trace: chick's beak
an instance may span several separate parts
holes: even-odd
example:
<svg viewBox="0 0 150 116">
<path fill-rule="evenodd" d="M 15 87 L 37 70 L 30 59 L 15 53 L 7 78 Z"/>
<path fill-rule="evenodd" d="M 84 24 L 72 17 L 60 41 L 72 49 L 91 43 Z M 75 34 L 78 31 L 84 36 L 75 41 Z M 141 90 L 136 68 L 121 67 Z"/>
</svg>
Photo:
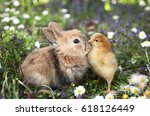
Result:
<svg viewBox="0 0 150 116">
<path fill-rule="evenodd" d="M 87 42 L 90 43 L 92 42 L 91 39 Z"/>
</svg>

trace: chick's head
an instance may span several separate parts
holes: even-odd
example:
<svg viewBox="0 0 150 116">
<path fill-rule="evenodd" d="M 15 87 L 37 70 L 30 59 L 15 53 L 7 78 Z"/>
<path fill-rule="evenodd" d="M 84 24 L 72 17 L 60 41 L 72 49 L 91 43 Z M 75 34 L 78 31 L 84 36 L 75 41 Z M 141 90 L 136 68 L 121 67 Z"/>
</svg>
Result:
<svg viewBox="0 0 150 116">
<path fill-rule="evenodd" d="M 99 33 L 94 33 L 96 34 L 93 34 L 88 42 L 94 47 L 102 48 L 105 49 L 110 50 L 111 49 L 111 45 L 109 41 L 103 34 Z"/>
</svg>

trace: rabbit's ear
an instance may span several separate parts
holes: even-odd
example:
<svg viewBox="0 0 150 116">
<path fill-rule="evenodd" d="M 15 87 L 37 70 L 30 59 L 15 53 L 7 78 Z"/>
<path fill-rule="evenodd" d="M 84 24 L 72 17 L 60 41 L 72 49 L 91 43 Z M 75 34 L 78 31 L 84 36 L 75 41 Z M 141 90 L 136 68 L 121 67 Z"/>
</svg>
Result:
<svg viewBox="0 0 150 116">
<path fill-rule="evenodd" d="M 60 39 L 61 33 L 63 30 L 57 23 L 53 22 L 52 22 L 47 26 L 49 27 L 44 27 L 42 28 L 43 32 L 46 37 L 50 42 L 52 44 L 57 44 L 57 42 L 56 42 L 59 37 Z"/>
</svg>

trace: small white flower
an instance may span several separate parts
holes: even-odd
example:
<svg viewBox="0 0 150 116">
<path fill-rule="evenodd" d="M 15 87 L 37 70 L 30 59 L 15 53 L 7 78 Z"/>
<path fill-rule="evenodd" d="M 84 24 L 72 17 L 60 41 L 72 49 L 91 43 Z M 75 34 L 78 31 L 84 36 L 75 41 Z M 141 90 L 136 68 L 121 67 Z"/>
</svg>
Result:
<svg viewBox="0 0 150 116">
<path fill-rule="evenodd" d="M 39 16 L 35 16 L 35 20 L 39 21 L 40 19 L 41 21 L 41 17 Z"/>
<path fill-rule="evenodd" d="M 0 17 L 4 18 L 5 17 L 9 17 L 9 14 L 7 13 L 2 13 L 4 14 L 0 14 Z"/>
<path fill-rule="evenodd" d="M 131 88 L 131 93 L 135 94 L 136 95 L 140 93 L 140 89 L 137 87 L 133 86 L 129 88 Z"/>
<path fill-rule="evenodd" d="M 107 35 L 108 39 L 112 39 L 115 33 L 113 32 L 108 32 Z"/>
<path fill-rule="evenodd" d="M 41 13 L 44 15 L 48 15 L 48 11 L 46 10 Z"/>
<path fill-rule="evenodd" d="M 3 11 L 8 12 L 10 11 L 10 8 L 4 8 L 6 9 Z"/>
<path fill-rule="evenodd" d="M 5 5 L 10 5 L 10 2 L 4 2 Z"/>
<path fill-rule="evenodd" d="M 10 9 L 10 12 L 15 12 L 16 10 L 17 9 L 14 8 Z"/>
<path fill-rule="evenodd" d="M 13 3 L 14 6 L 19 6 L 20 4 L 21 3 L 17 0 L 13 1 Z"/>
<path fill-rule="evenodd" d="M 20 26 L 19 24 L 17 28 L 20 29 L 24 29 L 26 27 L 22 24 L 20 24 Z"/>
<path fill-rule="evenodd" d="M 41 45 L 39 41 L 36 41 L 35 44 L 36 47 L 39 48 L 40 48 Z"/>
<path fill-rule="evenodd" d="M 101 0 L 102 2 L 106 2 L 106 0 Z"/>
<path fill-rule="evenodd" d="M 134 58 L 131 58 L 131 63 L 134 64 L 138 61 Z"/>
<path fill-rule="evenodd" d="M 146 99 L 146 97 L 144 96 L 141 96 L 137 97 L 137 99 Z"/>
<path fill-rule="evenodd" d="M 13 12 L 15 15 L 19 15 L 20 13 L 20 11 L 15 11 Z"/>
<path fill-rule="evenodd" d="M 144 6 L 146 6 L 146 4 L 144 0 L 140 0 L 139 3 L 139 5 L 143 7 Z"/>
<path fill-rule="evenodd" d="M 119 66 L 118 68 L 120 71 L 121 73 L 123 70 L 122 66 Z"/>
<path fill-rule="evenodd" d="M 94 31 L 88 31 L 87 34 L 91 36 L 93 33 L 94 35 Z"/>
<path fill-rule="evenodd" d="M 19 24 L 20 22 L 21 21 L 17 18 L 15 18 L 12 20 L 13 24 Z"/>
<path fill-rule="evenodd" d="M 135 33 L 137 33 L 137 28 L 132 28 L 131 31 Z"/>
<path fill-rule="evenodd" d="M 63 13 L 67 13 L 69 11 L 66 9 L 61 9 L 62 14 Z"/>
<path fill-rule="evenodd" d="M 143 31 L 142 30 L 139 34 L 139 38 L 141 39 L 145 39 L 146 37 L 146 33 Z"/>
<path fill-rule="evenodd" d="M 9 29 L 9 30 L 14 31 L 15 29 L 14 25 L 13 27 L 12 25 Z"/>
<path fill-rule="evenodd" d="M 110 93 L 108 93 L 105 97 L 105 99 L 114 99 L 114 95 Z"/>
<path fill-rule="evenodd" d="M 150 42 L 148 41 L 143 41 L 145 42 L 141 43 L 141 46 L 144 47 L 150 47 Z"/>
<path fill-rule="evenodd" d="M 119 16 L 117 15 L 115 15 L 113 16 L 112 17 L 113 20 L 118 20 L 119 18 Z"/>
<path fill-rule="evenodd" d="M 9 30 L 9 26 L 4 26 L 4 30 Z"/>
<path fill-rule="evenodd" d="M 146 83 L 146 85 L 149 81 L 148 78 L 149 77 L 143 74 L 142 73 L 139 77 L 140 79 L 141 84 L 142 83 Z"/>
<path fill-rule="evenodd" d="M 66 19 L 68 19 L 72 16 L 69 14 L 65 14 L 64 17 Z"/>
<path fill-rule="evenodd" d="M 133 96 L 128 99 L 137 99 L 137 98 Z"/>
<path fill-rule="evenodd" d="M 139 73 L 135 73 L 131 75 L 129 81 L 129 83 L 137 86 L 140 84 L 140 79 L 139 75 L 141 75 Z"/>
<path fill-rule="evenodd" d="M 84 86 L 79 86 L 75 88 L 74 93 L 77 98 L 79 95 L 83 95 L 84 94 L 86 90 L 85 90 Z"/>
<path fill-rule="evenodd" d="M 111 0 L 112 5 L 113 4 L 116 4 L 117 2 L 117 0 Z"/>
<path fill-rule="evenodd" d="M 104 97 L 102 96 L 97 95 L 97 97 L 96 95 L 94 99 L 104 99 Z"/>
<path fill-rule="evenodd" d="M 146 11 L 150 11 L 150 6 L 147 6 L 147 8 L 146 6 L 144 10 Z"/>
<path fill-rule="evenodd" d="M 29 19 L 30 17 L 30 15 L 28 14 L 23 14 L 23 18 L 25 19 Z"/>
<path fill-rule="evenodd" d="M 126 92 L 130 92 L 131 90 L 130 85 L 126 85 L 125 87 L 124 85 L 124 88 Z"/>
<path fill-rule="evenodd" d="M 0 21 L 3 22 L 9 22 L 10 21 L 10 17 L 5 17 Z"/>
</svg>

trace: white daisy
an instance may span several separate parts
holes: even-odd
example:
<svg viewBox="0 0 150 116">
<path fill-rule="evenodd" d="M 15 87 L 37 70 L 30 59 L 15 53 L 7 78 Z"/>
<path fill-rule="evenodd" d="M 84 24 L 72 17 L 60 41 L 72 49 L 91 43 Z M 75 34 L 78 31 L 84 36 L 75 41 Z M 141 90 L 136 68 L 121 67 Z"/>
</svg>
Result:
<svg viewBox="0 0 150 116">
<path fill-rule="evenodd" d="M 137 99 L 146 99 L 146 97 L 144 96 L 141 96 L 137 97 Z"/>
<path fill-rule="evenodd" d="M 76 87 L 74 91 L 75 96 L 78 97 L 79 95 L 83 95 L 84 94 L 86 90 L 85 90 L 84 86 L 83 86 L 79 85 L 81 86 Z"/>
<path fill-rule="evenodd" d="M 150 42 L 148 41 L 143 41 L 145 42 L 141 43 L 141 46 L 144 47 L 150 47 Z"/>
<path fill-rule="evenodd" d="M 9 30 L 14 31 L 15 29 L 14 25 L 13 27 L 12 25 L 9 29 Z"/>
<path fill-rule="evenodd" d="M 10 21 L 10 17 L 5 17 L 0 21 L 3 22 L 9 22 Z"/>
<path fill-rule="evenodd" d="M 41 17 L 39 16 L 35 16 L 35 20 L 39 21 L 40 19 L 41 21 Z"/>
<path fill-rule="evenodd" d="M 108 39 L 112 39 L 115 33 L 113 32 L 108 32 L 107 35 Z"/>
<path fill-rule="evenodd" d="M 136 99 L 138 98 L 133 96 L 128 99 Z"/>
<path fill-rule="evenodd" d="M 139 73 L 135 73 L 131 75 L 129 81 L 129 83 L 137 86 L 140 84 L 140 79 L 139 75 L 141 75 Z"/>
<path fill-rule="evenodd" d="M 117 0 L 111 0 L 112 5 L 113 4 L 116 4 L 117 2 Z"/>
<path fill-rule="evenodd" d="M 39 48 L 40 48 L 41 45 L 39 41 L 36 41 L 35 44 L 36 47 Z"/>
<path fill-rule="evenodd" d="M 146 6 L 146 2 L 143 0 L 139 0 L 139 5 L 143 7 L 144 6 Z"/>
<path fill-rule="evenodd" d="M 65 14 L 64 17 L 66 19 L 68 19 L 72 16 L 69 14 Z"/>
<path fill-rule="evenodd" d="M 132 28 L 131 31 L 135 33 L 137 33 L 137 28 Z"/>
<path fill-rule="evenodd" d="M 63 13 L 67 13 L 68 11 L 69 10 L 62 8 L 64 9 L 61 9 L 62 14 Z"/>
<path fill-rule="evenodd" d="M 105 97 L 105 99 L 114 99 L 114 95 L 110 93 L 108 93 Z"/>
<path fill-rule="evenodd" d="M 126 85 L 125 87 L 124 85 L 124 89 L 126 92 L 130 92 L 131 91 L 130 86 L 131 85 Z"/>
<path fill-rule="evenodd" d="M 135 94 L 136 95 L 140 93 L 140 89 L 137 87 L 133 86 L 129 88 L 131 88 L 131 93 Z"/>
<path fill-rule="evenodd" d="M 122 66 L 119 66 L 118 68 L 120 71 L 121 73 L 123 70 Z"/>
<path fill-rule="evenodd" d="M 10 27 L 8 26 L 4 26 L 4 30 L 9 30 Z"/>
<path fill-rule="evenodd" d="M 12 20 L 13 24 L 19 24 L 20 22 L 21 21 L 17 18 L 15 18 Z"/>
<path fill-rule="evenodd" d="M 48 11 L 46 10 L 41 13 L 44 15 L 48 15 Z"/>
<path fill-rule="evenodd" d="M 29 19 L 30 17 L 30 15 L 28 14 L 23 14 L 23 18 L 25 19 Z"/>
<path fill-rule="evenodd" d="M 6 9 L 3 11 L 8 12 L 10 11 L 10 8 L 4 8 Z"/>
<path fill-rule="evenodd" d="M 17 10 L 17 11 L 12 12 L 16 15 L 19 15 L 20 13 L 21 12 Z"/>
<path fill-rule="evenodd" d="M 25 28 L 24 24 L 20 24 L 20 26 L 19 24 L 17 28 L 20 29 L 24 29 Z"/>
<path fill-rule="evenodd" d="M 140 31 L 142 32 L 139 32 L 139 38 L 141 39 L 145 39 L 146 37 L 146 33 L 144 31 Z"/>
<path fill-rule="evenodd" d="M 20 4 L 21 3 L 17 0 L 13 1 L 13 3 L 14 6 L 19 6 Z"/>
<path fill-rule="evenodd" d="M 146 11 L 150 11 L 150 6 L 147 6 L 147 8 L 146 6 L 144 10 Z"/>
<path fill-rule="evenodd" d="M 117 15 L 115 15 L 113 16 L 112 17 L 113 20 L 118 20 L 119 18 L 119 16 Z"/>
<path fill-rule="evenodd" d="M 11 12 L 15 12 L 17 10 L 15 8 L 11 8 L 10 11 Z"/>
<path fill-rule="evenodd" d="M 97 95 L 97 97 L 96 95 L 94 99 L 104 99 L 104 97 L 102 96 Z"/>
</svg>

